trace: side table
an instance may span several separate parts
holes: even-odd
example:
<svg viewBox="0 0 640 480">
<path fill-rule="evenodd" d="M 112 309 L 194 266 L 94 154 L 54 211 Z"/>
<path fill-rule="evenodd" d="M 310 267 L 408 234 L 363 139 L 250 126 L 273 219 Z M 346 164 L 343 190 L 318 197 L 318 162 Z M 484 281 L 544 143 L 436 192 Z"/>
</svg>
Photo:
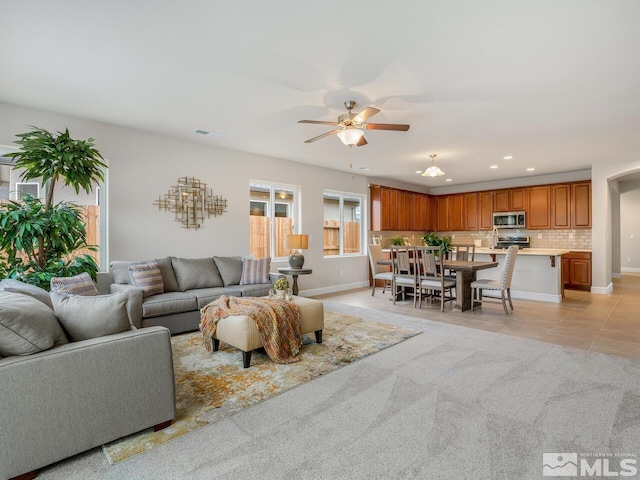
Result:
<svg viewBox="0 0 640 480">
<path fill-rule="evenodd" d="M 279 267 L 277 272 L 287 275 L 291 275 L 293 278 L 293 283 L 292 290 L 294 295 L 298 295 L 298 287 L 297 280 L 299 275 L 305 275 L 312 274 L 312 269 L 304 268 L 298 269 L 287 267 Z"/>
</svg>

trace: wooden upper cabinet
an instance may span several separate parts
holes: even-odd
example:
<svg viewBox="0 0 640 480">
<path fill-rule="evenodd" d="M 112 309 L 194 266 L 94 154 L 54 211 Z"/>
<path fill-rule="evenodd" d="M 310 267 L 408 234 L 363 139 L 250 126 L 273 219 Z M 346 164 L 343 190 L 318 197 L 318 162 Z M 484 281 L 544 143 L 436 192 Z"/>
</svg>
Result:
<svg viewBox="0 0 640 480">
<path fill-rule="evenodd" d="M 448 206 L 449 210 L 449 214 L 448 229 L 452 231 L 460 231 L 464 230 L 464 195 L 460 194 L 449 196 L 449 202 Z"/>
<path fill-rule="evenodd" d="M 449 229 L 449 196 L 437 196 L 437 227 L 435 230 L 441 231 L 445 231 Z"/>
<path fill-rule="evenodd" d="M 392 214 L 396 215 L 397 221 L 397 230 L 403 231 L 407 229 L 406 222 L 405 212 L 405 208 L 406 192 L 404 191 L 398 190 L 396 194 L 397 194 L 397 201 L 395 210 L 392 210 Z"/>
<path fill-rule="evenodd" d="M 388 230 L 398 230 L 399 226 L 398 215 L 397 216 L 398 208 L 398 190 L 393 189 L 389 189 L 389 203 L 388 201 L 389 209 L 389 213 Z"/>
<path fill-rule="evenodd" d="M 591 228 L 591 215 L 592 211 L 591 188 L 591 182 L 571 183 L 571 224 L 572 228 Z"/>
<path fill-rule="evenodd" d="M 493 202 L 494 200 L 493 207 L 493 212 L 506 212 L 510 211 L 509 196 L 509 190 L 498 190 L 494 191 Z"/>
<path fill-rule="evenodd" d="M 468 193 L 463 196 L 464 200 L 463 204 L 464 208 L 464 226 L 465 230 L 478 230 L 479 227 L 478 222 L 478 214 L 479 210 L 478 205 L 478 193 Z"/>
<path fill-rule="evenodd" d="M 490 191 L 486 192 L 480 192 L 478 201 L 479 205 L 478 214 L 478 229 L 483 230 L 491 230 L 493 227 L 493 192 Z"/>
<path fill-rule="evenodd" d="M 377 185 L 370 185 L 370 225 L 371 230 L 376 231 L 382 230 L 381 220 L 382 218 L 381 187 Z"/>
<path fill-rule="evenodd" d="M 570 211 L 571 185 L 567 184 L 551 185 L 551 228 L 562 229 L 566 229 L 571 228 Z"/>
<path fill-rule="evenodd" d="M 509 193 L 510 211 L 525 211 L 527 206 L 526 201 L 526 188 L 516 188 L 514 189 L 509 189 Z"/>
<path fill-rule="evenodd" d="M 526 221 L 527 225 L 527 229 L 547 229 L 551 228 L 550 217 L 551 191 L 550 186 L 539 186 L 535 187 L 530 187 L 526 189 L 526 202 L 528 205 L 528 211 Z"/>
</svg>

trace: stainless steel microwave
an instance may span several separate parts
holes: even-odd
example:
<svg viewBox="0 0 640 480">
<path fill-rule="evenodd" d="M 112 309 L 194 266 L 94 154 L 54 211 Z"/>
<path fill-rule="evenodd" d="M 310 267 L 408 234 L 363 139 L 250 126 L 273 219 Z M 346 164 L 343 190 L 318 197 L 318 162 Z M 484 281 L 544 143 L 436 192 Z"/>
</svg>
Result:
<svg viewBox="0 0 640 480">
<path fill-rule="evenodd" d="M 499 212 L 493 214 L 493 226 L 497 228 L 510 228 L 514 229 L 519 228 L 524 229 L 526 225 L 525 211 L 519 211 L 517 212 Z"/>
</svg>

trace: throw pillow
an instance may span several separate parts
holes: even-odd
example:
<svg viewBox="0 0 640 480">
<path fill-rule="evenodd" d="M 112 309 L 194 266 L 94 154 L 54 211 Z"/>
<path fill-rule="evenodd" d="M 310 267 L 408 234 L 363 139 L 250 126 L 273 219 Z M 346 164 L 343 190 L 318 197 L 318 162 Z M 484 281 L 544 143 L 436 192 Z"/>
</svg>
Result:
<svg viewBox="0 0 640 480">
<path fill-rule="evenodd" d="M 154 260 L 147 263 L 139 264 L 134 264 L 129 266 L 129 274 L 131 278 L 131 283 L 135 286 L 141 288 L 143 292 L 143 297 L 164 293 L 164 284 L 162 274 L 157 261 Z"/>
<path fill-rule="evenodd" d="M 242 277 L 243 266 L 242 257 L 220 257 L 214 256 L 214 261 L 223 281 L 225 287 L 232 285 L 239 285 Z"/>
<path fill-rule="evenodd" d="M 242 277 L 239 285 L 261 284 L 270 283 L 270 277 L 269 279 L 271 257 L 267 257 L 260 259 L 242 258 L 243 266 Z"/>
<path fill-rule="evenodd" d="M 181 291 L 201 288 L 222 287 L 223 282 L 212 258 L 189 259 L 172 257 L 172 263 L 177 280 Z"/>
<path fill-rule="evenodd" d="M 130 284 L 130 278 L 128 269 L 132 264 L 137 263 L 130 261 L 110 261 L 110 266 L 114 279 L 114 283 L 119 284 Z"/>
<path fill-rule="evenodd" d="M 32 297 L 40 301 L 53 310 L 53 307 L 50 299 L 49 292 L 37 286 L 25 283 L 15 279 L 6 278 L 0 282 L 0 289 L 9 292 L 18 293 Z"/>
<path fill-rule="evenodd" d="M 99 293 L 90 275 L 84 272 L 76 276 L 70 277 L 53 277 L 51 280 L 51 291 L 54 292 L 65 293 L 84 296 L 94 296 L 99 294 Z"/>
<path fill-rule="evenodd" d="M 88 296 L 81 296 L 52 292 L 51 297 L 55 312 L 60 322 L 72 341 L 79 341 L 119 333 L 130 329 L 130 325 L 126 307 L 128 297 L 126 293 L 120 292 L 108 295 Z"/>
<path fill-rule="evenodd" d="M 0 356 L 27 355 L 43 351 L 55 346 L 69 343 L 53 311 L 40 301 L 30 296 L 17 293 L 2 291 L 0 295 Z"/>
</svg>

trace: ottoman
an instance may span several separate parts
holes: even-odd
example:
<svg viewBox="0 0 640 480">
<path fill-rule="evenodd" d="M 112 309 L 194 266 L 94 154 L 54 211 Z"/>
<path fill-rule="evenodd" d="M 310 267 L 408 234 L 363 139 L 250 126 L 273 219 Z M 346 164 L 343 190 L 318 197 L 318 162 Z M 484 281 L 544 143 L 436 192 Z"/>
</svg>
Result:
<svg viewBox="0 0 640 480">
<path fill-rule="evenodd" d="M 218 351 L 220 341 L 239 349 L 242 351 L 244 368 L 249 368 L 252 351 L 262 347 L 262 343 L 255 322 L 246 315 L 233 315 L 221 319 L 218 321 L 213 339 L 213 350 Z M 322 332 L 324 325 L 323 302 L 303 297 L 294 296 L 293 301 L 298 307 L 300 312 L 301 332 L 303 334 L 314 332 L 317 343 L 322 343 Z"/>
</svg>

